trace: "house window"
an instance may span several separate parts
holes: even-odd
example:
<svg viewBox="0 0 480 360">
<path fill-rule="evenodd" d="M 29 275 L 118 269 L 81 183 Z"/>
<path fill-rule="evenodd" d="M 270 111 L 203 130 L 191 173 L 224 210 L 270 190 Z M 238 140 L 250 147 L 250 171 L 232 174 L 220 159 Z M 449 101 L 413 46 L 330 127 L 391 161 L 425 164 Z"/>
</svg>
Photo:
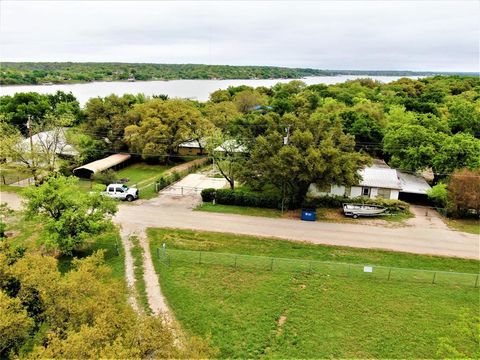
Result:
<svg viewBox="0 0 480 360">
<path fill-rule="evenodd" d="M 390 189 L 383 188 L 379 188 L 377 197 L 388 199 L 390 199 L 391 191 Z"/>
<path fill-rule="evenodd" d="M 362 196 L 369 197 L 370 197 L 370 194 L 371 188 L 367 187 L 362 187 Z"/>
</svg>

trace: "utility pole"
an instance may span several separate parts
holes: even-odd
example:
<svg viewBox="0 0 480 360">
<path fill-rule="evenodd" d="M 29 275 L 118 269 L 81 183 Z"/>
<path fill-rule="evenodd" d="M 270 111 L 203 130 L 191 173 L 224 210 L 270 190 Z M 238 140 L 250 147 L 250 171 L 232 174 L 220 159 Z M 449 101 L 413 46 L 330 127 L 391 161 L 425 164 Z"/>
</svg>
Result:
<svg viewBox="0 0 480 360">
<path fill-rule="evenodd" d="M 285 181 L 283 178 L 282 183 L 282 195 L 281 210 L 282 216 L 284 212 L 285 194 Z M 284 146 L 288 145 L 290 125 L 284 130 L 288 133 L 287 134 L 285 138 L 284 136 L 283 142 L 283 146 Z"/>
<path fill-rule="evenodd" d="M 36 171 L 33 146 L 32 130 L 32 126 L 31 115 L 28 115 L 27 118 L 27 124 L 26 124 L 28 131 L 30 143 L 31 162 L 32 172 L 34 175 L 34 181 L 36 181 Z"/>
</svg>

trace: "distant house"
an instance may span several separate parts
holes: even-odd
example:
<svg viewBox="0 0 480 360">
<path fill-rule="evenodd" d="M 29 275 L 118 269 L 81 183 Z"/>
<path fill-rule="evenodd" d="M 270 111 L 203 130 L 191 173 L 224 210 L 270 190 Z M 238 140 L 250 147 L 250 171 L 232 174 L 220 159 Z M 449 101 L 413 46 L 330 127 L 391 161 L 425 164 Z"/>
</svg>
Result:
<svg viewBox="0 0 480 360">
<path fill-rule="evenodd" d="M 400 171 L 383 166 L 375 165 L 371 167 L 367 167 L 359 171 L 361 179 L 357 185 L 350 186 L 338 185 L 330 185 L 320 188 L 315 184 L 310 184 L 308 195 L 312 197 L 327 196 L 343 196 L 352 198 L 362 196 L 370 198 L 381 198 L 397 200 L 397 199 L 408 198 L 413 194 L 413 196 L 421 196 L 426 197 L 427 192 L 430 188 L 427 182 L 419 176 L 411 174 L 407 174 Z"/>
<path fill-rule="evenodd" d="M 195 155 L 202 155 L 206 153 L 205 149 L 206 143 L 204 140 L 200 140 L 200 144 L 197 140 L 193 140 L 182 143 L 178 146 L 178 154 L 182 156 Z M 246 148 L 242 145 L 233 140 L 227 140 L 221 145 L 215 148 L 214 151 L 217 152 L 242 153 L 246 151 Z M 201 143 L 201 149 L 200 147 Z"/>
<path fill-rule="evenodd" d="M 54 153 L 61 156 L 70 157 L 78 155 L 78 151 L 71 145 L 67 142 L 65 133 L 67 129 L 65 128 L 58 129 L 52 130 L 38 133 L 32 136 L 32 142 L 34 147 L 41 148 L 45 152 Z M 30 138 L 25 138 L 22 142 L 18 144 L 22 149 L 30 149 Z"/>
<path fill-rule="evenodd" d="M 196 155 L 200 155 L 204 154 L 205 150 L 205 141 L 201 140 L 200 141 L 194 140 L 193 140 L 181 143 L 178 147 L 178 154 L 181 156 Z"/>
</svg>

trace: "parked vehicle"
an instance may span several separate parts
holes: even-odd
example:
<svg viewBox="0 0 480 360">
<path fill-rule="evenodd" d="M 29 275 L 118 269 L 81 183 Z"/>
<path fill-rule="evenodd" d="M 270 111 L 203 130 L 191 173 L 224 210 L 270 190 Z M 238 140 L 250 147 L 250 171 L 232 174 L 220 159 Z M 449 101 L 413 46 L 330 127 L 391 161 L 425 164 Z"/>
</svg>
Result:
<svg viewBox="0 0 480 360">
<path fill-rule="evenodd" d="M 381 206 L 376 205 L 358 204 L 343 204 L 344 216 L 352 216 L 353 218 L 357 218 L 360 216 L 377 216 L 381 214 L 386 211 L 386 208 Z"/>
<path fill-rule="evenodd" d="M 127 185 L 123 184 L 109 184 L 106 189 L 105 194 L 110 197 L 113 198 L 121 200 L 125 200 L 130 202 L 138 198 L 139 194 L 139 190 L 136 188 L 129 188 Z"/>
</svg>

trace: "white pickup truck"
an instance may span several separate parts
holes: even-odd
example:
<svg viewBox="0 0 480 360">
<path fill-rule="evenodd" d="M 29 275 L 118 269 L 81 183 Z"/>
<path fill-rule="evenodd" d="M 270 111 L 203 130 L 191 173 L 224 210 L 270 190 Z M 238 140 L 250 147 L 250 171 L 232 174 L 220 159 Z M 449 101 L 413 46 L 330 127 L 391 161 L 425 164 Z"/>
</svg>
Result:
<svg viewBox="0 0 480 360">
<path fill-rule="evenodd" d="M 130 202 L 138 198 L 139 190 L 135 188 L 130 188 L 124 184 L 109 184 L 106 189 L 105 194 L 110 197 L 113 198 L 121 200 L 126 200 Z"/>
</svg>

